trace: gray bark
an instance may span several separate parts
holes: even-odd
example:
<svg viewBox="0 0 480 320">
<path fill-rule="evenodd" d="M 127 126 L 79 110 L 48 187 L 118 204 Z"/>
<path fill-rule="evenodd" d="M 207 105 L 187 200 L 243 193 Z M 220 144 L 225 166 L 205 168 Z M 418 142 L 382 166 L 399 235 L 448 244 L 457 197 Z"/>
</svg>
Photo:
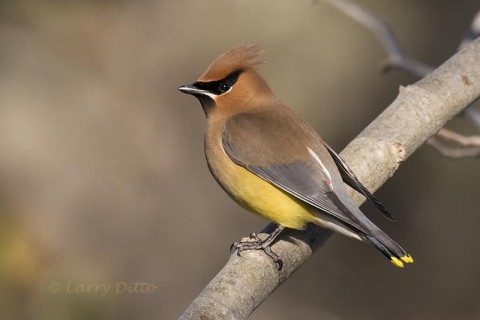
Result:
<svg viewBox="0 0 480 320">
<path fill-rule="evenodd" d="M 376 190 L 392 176 L 402 162 L 449 121 L 480 96 L 480 38 L 461 50 L 433 72 L 421 80 L 400 90 L 399 95 L 387 109 L 381 114 L 342 151 L 341 155 L 350 166 L 362 183 L 372 191 Z M 241 258 L 233 253 L 225 266 L 182 314 L 181 319 L 245 319 L 285 280 L 309 258 L 313 252 L 324 244 L 331 235 L 330 231 L 311 226 L 305 231 L 286 230 L 271 248 L 283 259 L 284 268 L 278 272 L 276 265 L 263 252 L 253 251 L 243 252 Z M 364 202 L 363 196 L 351 193 L 358 205 Z M 268 232 L 270 225 L 263 231 Z"/>
</svg>

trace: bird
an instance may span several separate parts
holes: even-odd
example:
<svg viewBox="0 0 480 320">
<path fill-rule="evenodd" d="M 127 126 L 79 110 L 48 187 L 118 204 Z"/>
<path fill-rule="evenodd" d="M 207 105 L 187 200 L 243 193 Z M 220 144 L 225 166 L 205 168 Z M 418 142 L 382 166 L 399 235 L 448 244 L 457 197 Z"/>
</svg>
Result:
<svg viewBox="0 0 480 320">
<path fill-rule="evenodd" d="M 413 257 L 365 216 L 349 195 L 346 186 L 348 185 L 364 196 L 389 220 L 395 219 L 358 179 L 346 163 L 329 145 L 325 143 L 316 131 L 292 109 L 280 101 L 258 71 L 257 66 L 265 62 L 261 57 L 264 50 L 254 44 L 243 44 L 235 47 L 216 58 L 196 81 L 177 88 L 183 93 L 192 95 L 198 99 L 207 118 L 204 142 L 205 155 L 209 169 L 215 180 L 232 199 L 245 209 L 275 223 L 277 227 L 263 240 L 253 232 L 249 238 L 233 244 L 239 254 L 246 250 L 263 250 L 281 269 L 284 261 L 270 248 L 274 241 L 285 228 L 304 230 L 311 223 L 372 245 L 382 253 L 397 267 L 403 268 L 405 263 L 413 263 Z"/>
</svg>

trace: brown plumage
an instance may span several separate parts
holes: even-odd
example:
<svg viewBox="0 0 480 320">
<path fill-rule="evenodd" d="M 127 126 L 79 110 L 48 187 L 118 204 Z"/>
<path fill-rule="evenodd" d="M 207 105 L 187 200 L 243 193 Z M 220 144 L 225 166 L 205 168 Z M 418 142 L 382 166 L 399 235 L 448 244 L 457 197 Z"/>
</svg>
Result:
<svg viewBox="0 0 480 320">
<path fill-rule="evenodd" d="M 225 77 L 234 72 L 241 69 L 254 69 L 256 66 L 265 62 L 265 60 L 260 58 L 260 56 L 264 51 L 257 46 L 251 44 L 247 45 L 238 46 L 226 52 L 213 61 L 204 73 L 202 74 L 198 80 L 204 82 L 219 80 L 218 76 L 224 75 Z"/>
<path fill-rule="evenodd" d="M 319 136 L 316 132 L 292 110 L 277 99 L 268 85 L 254 68 L 263 61 L 257 57 L 261 51 L 254 45 L 236 47 L 217 58 L 200 77 L 198 81 L 178 88 L 183 92 L 194 95 L 199 99 L 207 118 L 207 126 L 205 136 L 205 152 L 210 171 L 218 183 L 235 201 L 248 210 L 277 223 L 279 227 L 268 239 L 236 244 L 237 250 L 262 249 L 281 266 L 281 259 L 272 252 L 269 246 L 283 228 L 304 229 L 307 223 L 313 223 L 373 245 L 389 258 L 394 265 L 403 268 L 403 262 L 410 263 L 414 260 L 395 242 L 369 220 L 352 201 L 345 187 L 344 182 L 364 195 L 388 218 L 393 219 L 385 209 L 359 181 L 345 163 Z"/>
</svg>

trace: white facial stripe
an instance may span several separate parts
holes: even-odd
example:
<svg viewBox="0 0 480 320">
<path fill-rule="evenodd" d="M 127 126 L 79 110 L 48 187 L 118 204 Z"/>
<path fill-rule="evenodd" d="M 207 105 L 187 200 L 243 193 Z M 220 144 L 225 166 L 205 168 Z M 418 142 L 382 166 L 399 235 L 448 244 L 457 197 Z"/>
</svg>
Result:
<svg viewBox="0 0 480 320">
<path fill-rule="evenodd" d="M 211 99 L 215 101 L 215 100 L 217 96 L 217 95 L 211 93 L 207 91 L 202 91 L 202 94 L 207 96 L 211 98 Z"/>
<path fill-rule="evenodd" d="M 205 92 L 201 92 L 205 95 L 209 97 L 215 101 L 215 99 L 220 95 L 217 95 L 207 91 L 203 91 Z M 232 90 L 233 86 L 229 88 L 229 90 L 223 93 L 222 94 L 222 95 L 227 94 Z"/>
<path fill-rule="evenodd" d="M 308 147 L 307 148 L 307 149 L 312 158 L 319 164 L 321 169 L 322 173 L 324 173 L 326 177 L 326 181 L 325 182 L 331 189 L 333 192 L 333 187 L 332 183 L 331 176 L 328 170 L 318 156 L 313 150 Z"/>
</svg>

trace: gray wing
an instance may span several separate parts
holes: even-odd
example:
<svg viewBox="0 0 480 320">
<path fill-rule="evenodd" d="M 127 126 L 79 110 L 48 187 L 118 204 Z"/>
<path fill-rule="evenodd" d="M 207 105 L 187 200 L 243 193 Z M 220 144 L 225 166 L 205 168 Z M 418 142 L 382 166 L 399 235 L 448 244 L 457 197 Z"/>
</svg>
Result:
<svg viewBox="0 0 480 320">
<path fill-rule="evenodd" d="M 336 163 L 344 182 L 358 192 L 364 195 L 384 216 L 391 221 L 395 221 L 395 219 L 387 210 L 368 190 L 358 179 L 353 172 L 343 160 L 330 146 L 323 142 L 324 147 L 325 146 L 335 162 Z"/>
<path fill-rule="evenodd" d="M 343 203 L 334 191 L 331 179 L 337 177 L 337 184 L 343 184 L 338 172 L 333 173 L 329 171 L 319 158 L 328 157 L 332 166 L 337 170 L 334 162 L 316 134 L 311 133 L 311 128 L 301 120 L 300 126 L 290 120 L 291 114 L 284 114 L 281 109 L 274 112 L 267 113 L 245 113 L 234 116 L 226 123 L 222 135 L 222 140 L 224 149 L 229 158 L 237 164 L 299 199 L 333 216 L 344 223 L 366 234 L 371 234 Z M 313 157 L 308 148 L 312 148 L 318 158 Z"/>
</svg>

